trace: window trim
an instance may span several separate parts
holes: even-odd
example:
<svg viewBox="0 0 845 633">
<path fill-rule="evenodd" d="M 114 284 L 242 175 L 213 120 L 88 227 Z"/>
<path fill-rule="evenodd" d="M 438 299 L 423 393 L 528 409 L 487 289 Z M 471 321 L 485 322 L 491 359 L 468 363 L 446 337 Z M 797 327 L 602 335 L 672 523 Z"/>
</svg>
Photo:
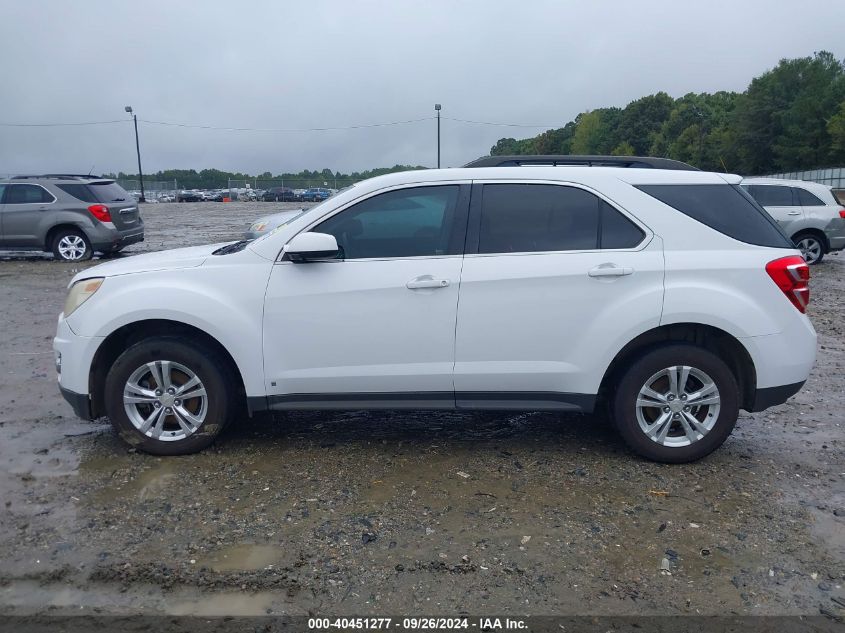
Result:
<svg viewBox="0 0 845 633">
<path fill-rule="evenodd" d="M 347 264 L 363 262 L 406 260 L 424 260 L 463 257 L 465 252 L 471 190 L 471 180 L 455 180 L 453 181 L 430 181 L 395 185 L 369 192 L 321 216 L 293 235 L 286 241 L 276 258 L 275 264 L 294 264 L 284 258 L 284 248 L 293 238 L 302 233 L 310 232 L 314 227 L 356 205 L 376 196 L 398 190 L 438 186 L 459 186 L 455 210 L 454 229 L 458 231 L 454 239 L 459 243 L 463 240 L 464 246 L 461 252 L 455 254 L 396 257 L 343 259 L 328 259 L 312 263 Z"/>
<path fill-rule="evenodd" d="M 2 204 L 24 204 L 37 205 L 52 204 L 57 201 L 57 197 L 45 187 L 38 183 L 4 183 L 5 187 L 2 200 Z M 35 186 L 40 188 L 51 196 L 52 200 L 48 202 L 7 202 L 6 199 L 11 188 L 16 186 Z"/>
<path fill-rule="evenodd" d="M 469 225 L 467 230 L 465 256 L 482 257 L 521 256 L 560 254 L 634 252 L 643 250 L 650 244 L 654 237 L 653 231 L 620 205 L 595 189 L 580 183 L 556 180 L 494 179 L 473 180 L 469 219 Z M 497 184 L 554 185 L 580 189 L 593 195 L 618 212 L 640 229 L 644 234 L 642 240 L 634 247 L 614 249 L 604 249 L 600 248 L 571 250 L 533 251 L 522 251 L 503 253 L 482 253 L 478 252 L 480 237 L 482 190 L 483 186 Z M 599 226 L 601 223 L 601 212 L 599 208 Z"/>
</svg>

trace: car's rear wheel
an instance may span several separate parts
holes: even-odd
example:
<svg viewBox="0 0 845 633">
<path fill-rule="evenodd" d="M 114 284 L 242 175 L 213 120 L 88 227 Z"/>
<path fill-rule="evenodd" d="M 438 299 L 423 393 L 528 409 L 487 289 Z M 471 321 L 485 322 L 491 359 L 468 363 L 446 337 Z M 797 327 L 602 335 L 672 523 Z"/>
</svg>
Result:
<svg viewBox="0 0 845 633">
<path fill-rule="evenodd" d="M 812 233 L 800 233 L 793 238 L 794 243 L 801 252 L 805 260 L 808 264 L 813 265 L 820 263 L 823 259 L 825 254 L 825 245 L 823 239 L 817 235 Z"/>
<path fill-rule="evenodd" d="M 55 258 L 64 261 L 82 261 L 91 259 L 93 253 L 91 245 L 88 239 L 81 231 L 74 229 L 59 229 L 53 237 L 52 250 Z"/>
<path fill-rule="evenodd" d="M 109 371 L 105 385 L 105 409 L 114 427 L 122 439 L 138 449 L 157 455 L 175 455 L 197 452 L 211 444 L 231 417 L 235 397 L 229 386 L 234 384 L 226 362 L 213 350 L 198 342 L 172 337 L 153 337 L 132 346 L 119 356 Z"/>
<path fill-rule="evenodd" d="M 705 349 L 685 344 L 672 344 L 651 350 L 635 361 L 621 379 L 613 400 L 613 420 L 623 438 L 632 450 L 651 460 L 670 463 L 680 463 L 694 461 L 708 455 L 725 441 L 734 427 L 738 416 L 739 402 L 739 390 L 736 379 L 726 364 L 718 357 Z"/>
</svg>

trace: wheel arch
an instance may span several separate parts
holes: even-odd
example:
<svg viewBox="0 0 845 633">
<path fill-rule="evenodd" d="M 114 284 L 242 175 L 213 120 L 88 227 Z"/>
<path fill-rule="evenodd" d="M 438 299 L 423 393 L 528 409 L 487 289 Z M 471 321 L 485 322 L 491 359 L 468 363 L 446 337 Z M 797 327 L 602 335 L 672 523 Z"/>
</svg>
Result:
<svg viewBox="0 0 845 633">
<path fill-rule="evenodd" d="M 807 228 L 803 228 L 795 232 L 790 238 L 794 243 L 803 235 L 811 235 L 820 238 L 824 250 L 824 254 L 830 253 L 830 245 L 827 236 L 823 230 L 816 228 L 809 227 Z"/>
<path fill-rule="evenodd" d="M 57 234 L 64 229 L 70 229 L 83 234 L 90 244 L 91 241 L 84 229 L 78 225 L 70 222 L 65 221 L 50 227 L 45 234 L 44 243 L 44 252 L 53 251 L 53 243 Z"/>
<path fill-rule="evenodd" d="M 640 334 L 624 346 L 613 359 L 604 374 L 599 389 L 599 398 L 604 401 L 618 382 L 625 368 L 635 358 L 650 350 L 668 343 L 689 343 L 713 352 L 726 363 L 735 377 L 740 390 L 740 407 L 749 411 L 753 404 L 756 391 L 757 374 L 753 360 L 745 347 L 737 338 L 721 329 L 705 324 L 684 322 L 659 326 Z"/>
<path fill-rule="evenodd" d="M 156 336 L 180 336 L 206 345 L 218 352 L 228 365 L 237 382 L 236 387 L 236 398 L 242 402 L 246 402 L 244 380 L 239 367 L 230 352 L 214 337 L 197 327 L 183 322 L 166 319 L 149 319 L 130 323 L 119 327 L 107 336 L 99 346 L 93 358 L 89 375 L 89 389 L 93 418 L 105 415 L 104 396 L 104 386 L 106 374 L 120 354 L 130 346 L 144 339 Z"/>
</svg>

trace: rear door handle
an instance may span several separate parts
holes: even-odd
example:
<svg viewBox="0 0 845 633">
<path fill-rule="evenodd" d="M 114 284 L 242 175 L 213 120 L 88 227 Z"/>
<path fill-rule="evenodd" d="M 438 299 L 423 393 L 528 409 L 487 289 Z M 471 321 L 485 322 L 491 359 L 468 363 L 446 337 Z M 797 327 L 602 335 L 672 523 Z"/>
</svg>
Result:
<svg viewBox="0 0 845 633">
<path fill-rule="evenodd" d="M 801 215 L 801 212 L 795 211 L 791 212 L 788 212 L 788 215 L 792 216 L 796 216 Z"/>
<path fill-rule="evenodd" d="M 424 275 L 410 280 L 405 284 L 408 289 L 444 288 L 450 286 L 450 280 L 446 279 L 436 279 L 429 275 Z"/>
<path fill-rule="evenodd" d="M 616 266 L 615 264 L 602 264 L 589 270 L 588 275 L 591 277 L 614 277 L 631 275 L 634 271 L 633 268 Z"/>
</svg>

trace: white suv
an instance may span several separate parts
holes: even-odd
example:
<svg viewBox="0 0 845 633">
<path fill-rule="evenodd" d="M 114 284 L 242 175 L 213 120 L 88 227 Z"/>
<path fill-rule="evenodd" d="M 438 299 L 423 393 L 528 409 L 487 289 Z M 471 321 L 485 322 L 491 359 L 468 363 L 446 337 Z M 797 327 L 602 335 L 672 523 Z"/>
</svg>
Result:
<svg viewBox="0 0 845 633">
<path fill-rule="evenodd" d="M 740 408 L 755 412 L 783 402 L 800 389 L 814 364 L 817 337 L 807 316 L 809 268 L 780 229 L 739 186 L 739 176 L 645 168 L 524 166 L 411 171 L 378 177 L 351 187 L 256 240 L 146 254 L 91 267 L 74 277 L 54 342 L 61 390 L 81 418 L 108 416 L 123 439 L 142 450 L 157 454 L 183 454 L 207 447 L 228 422 L 249 411 L 303 409 L 509 409 L 592 412 L 603 402 L 626 442 L 639 454 L 658 461 L 685 462 L 707 455 L 729 437 Z"/>
<path fill-rule="evenodd" d="M 814 182 L 795 180 L 782 180 L 758 178 L 747 179 L 742 180 L 742 185 L 755 199 L 778 223 L 798 247 L 808 264 L 816 264 L 821 262 L 825 254 L 845 249 L 845 208 L 838 202 L 830 186 Z"/>
</svg>

